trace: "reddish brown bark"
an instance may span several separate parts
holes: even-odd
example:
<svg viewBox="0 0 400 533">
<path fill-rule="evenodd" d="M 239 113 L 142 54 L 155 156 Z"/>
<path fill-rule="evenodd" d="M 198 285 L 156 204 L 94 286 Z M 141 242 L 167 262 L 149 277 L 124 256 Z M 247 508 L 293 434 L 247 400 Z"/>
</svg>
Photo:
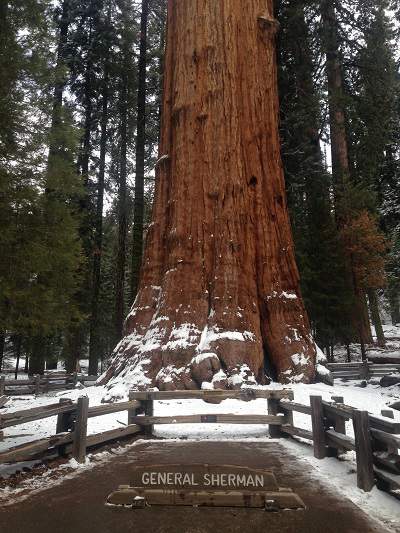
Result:
<svg viewBox="0 0 400 533">
<path fill-rule="evenodd" d="M 272 18 L 272 1 L 248 0 L 245 7 L 235 0 L 189 0 L 178 2 L 170 0 L 168 6 L 168 27 L 160 156 L 152 224 L 148 232 L 138 295 L 124 327 L 126 336 L 117 348 L 111 367 L 103 377 L 103 383 L 119 373 L 125 381 L 141 386 L 155 385 L 163 389 L 180 387 L 193 388 L 212 380 L 215 387 L 235 387 L 244 381 L 263 380 L 265 360 L 273 367 L 280 381 L 298 380 L 309 381 L 314 377 L 315 348 L 299 289 L 299 282 L 287 209 L 278 135 L 278 105 L 275 52 L 276 23 Z"/>
</svg>

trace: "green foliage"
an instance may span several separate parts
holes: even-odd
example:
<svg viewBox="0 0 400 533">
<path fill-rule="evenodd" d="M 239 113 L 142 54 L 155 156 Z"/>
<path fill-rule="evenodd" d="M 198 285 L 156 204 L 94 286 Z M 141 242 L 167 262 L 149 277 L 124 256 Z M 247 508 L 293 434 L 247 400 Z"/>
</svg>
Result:
<svg viewBox="0 0 400 533">
<path fill-rule="evenodd" d="M 50 4 L 43 2 L 21 2 L 15 4 L 5 19 L 10 38 L 14 37 L 12 62 L 9 61 L 7 47 L 1 49 L 0 59 L 2 66 L 9 74 L 8 102 L 1 101 L 2 116 L 8 115 L 9 120 L 1 130 L 0 185 L 0 222 L 2 229 L 0 240 L 1 255 L 0 264 L 0 329 L 26 338 L 49 337 L 59 334 L 71 320 L 77 321 L 81 319 L 72 298 L 78 282 L 77 274 L 81 260 L 81 247 L 77 231 L 78 221 L 73 199 L 80 195 L 81 185 L 75 169 L 76 149 L 76 133 L 69 110 L 61 111 L 57 126 L 52 122 L 53 106 L 53 59 L 49 51 L 55 37 L 50 18 Z"/>
</svg>

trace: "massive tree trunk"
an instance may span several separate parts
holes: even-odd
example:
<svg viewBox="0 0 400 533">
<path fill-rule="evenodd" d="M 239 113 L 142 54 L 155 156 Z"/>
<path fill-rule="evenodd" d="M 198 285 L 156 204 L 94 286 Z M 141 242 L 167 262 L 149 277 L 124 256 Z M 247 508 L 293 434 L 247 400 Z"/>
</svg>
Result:
<svg viewBox="0 0 400 533">
<path fill-rule="evenodd" d="M 148 232 L 138 294 L 125 324 L 125 337 L 116 349 L 113 361 L 100 382 L 124 383 L 144 387 L 154 385 L 162 389 L 204 387 L 235 387 L 244 382 L 264 381 L 266 367 L 271 369 L 281 381 L 309 381 L 314 377 L 315 349 L 301 296 L 287 209 L 278 135 L 278 104 L 275 49 L 276 24 L 271 0 L 247 0 L 245 9 L 237 0 L 189 0 L 178 2 L 168 2 L 168 27 L 161 137 L 153 220 Z"/>
</svg>

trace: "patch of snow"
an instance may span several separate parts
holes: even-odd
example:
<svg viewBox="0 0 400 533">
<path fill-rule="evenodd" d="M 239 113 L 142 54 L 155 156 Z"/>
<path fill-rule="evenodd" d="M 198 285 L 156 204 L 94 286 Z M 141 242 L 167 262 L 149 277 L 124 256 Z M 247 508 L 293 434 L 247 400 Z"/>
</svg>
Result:
<svg viewBox="0 0 400 533">
<path fill-rule="evenodd" d="M 322 376 L 326 376 L 330 375 L 330 372 L 327 367 L 324 366 L 320 364 L 317 364 L 316 369 L 317 374 L 321 375 Z"/>
<path fill-rule="evenodd" d="M 162 350 L 170 350 L 185 349 L 192 346 L 196 345 L 198 341 L 200 335 L 200 331 L 195 324 L 185 323 L 178 327 L 173 329 L 170 334 L 168 342 L 162 346 Z"/>
<path fill-rule="evenodd" d="M 301 353 L 296 353 L 291 356 L 292 362 L 293 360 L 294 365 L 299 366 L 307 366 L 309 363 L 309 357 L 308 357 Z"/>
<path fill-rule="evenodd" d="M 202 382 L 201 389 L 204 390 L 213 390 L 214 388 L 213 383 L 207 382 Z"/>
<path fill-rule="evenodd" d="M 207 353 L 203 353 L 199 354 L 192 358 L 191 363 L 195 364 L 199 364 L 203 361 L 207 359 L 214 359 L 219 360 L 218 356 L 214 353 L 210 352 L 205 352 Z"/>
<path fill-rule="evenodd" d="M 315 344 L 316 350 L 316 359 L 317 363 L 326 363 L 327 361 L 327 357 L 317 344 Z"/>
<path fill-rule="evenodd" d="M 256 342 L 256 336 L 252 332 L 248 331 L 238 332 L 240 331 L 220 331 L 217 327 L 209 328 L 206 326 L 203 331 L 201 335 L 200 341 L 196 350 L 199 353 L 210 350 L 211 346 L 211 343 L 220 340 L 230 340 L 244 342 L 248 341 L 252 342 Z"/>
</svg>

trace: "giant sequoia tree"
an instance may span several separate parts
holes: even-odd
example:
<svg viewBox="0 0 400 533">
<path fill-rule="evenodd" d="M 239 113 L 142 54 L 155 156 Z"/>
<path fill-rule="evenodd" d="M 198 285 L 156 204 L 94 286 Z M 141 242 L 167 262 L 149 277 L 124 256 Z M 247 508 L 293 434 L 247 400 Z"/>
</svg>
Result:
<svg viewBox="0 0 400 533">
<path fill-rule="evenodd" d="M 213 387 L 233 387 L 243 382 L 263 382 L 266 368 L 282 381 L 313 379 L 316 351 L 300 292 L 287 207 L 279 144 L 275 41 L 277 22 L 273 19 L 273 0 L 247 0 L 246 9 L 236 0 L 190 0 L 179 2 L 169 0 L 168 5 L 168 29 L 165 67 L 162 127 L 153 220 L 148 232 L 138 293 L 125 325 L 125 337 L 117 347 L 112 363 L 101 382 L 122 381 L 139 386 L 155 385 L 162 389 L 199 387 L 206 382 Z"/>
</svg>

